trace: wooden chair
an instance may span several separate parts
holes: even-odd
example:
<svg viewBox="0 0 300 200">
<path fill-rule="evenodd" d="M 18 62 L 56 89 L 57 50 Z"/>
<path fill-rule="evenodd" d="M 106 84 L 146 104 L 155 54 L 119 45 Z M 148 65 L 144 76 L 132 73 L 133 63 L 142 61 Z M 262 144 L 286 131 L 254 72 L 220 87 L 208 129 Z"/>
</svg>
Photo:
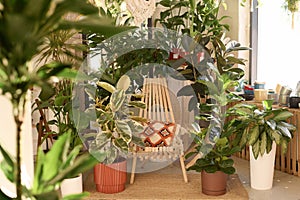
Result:
<svg viewBox="0 0 300 200">
<path fill-rule="evenodd" d="M 157 146 L 143 147 L 145 148 L 135 147 L 133 154 L 131 177 L 130 182 L 132 185 L 134 182 L 136 168 L 137 162 L 137 157 L 141 160 L 146 160 L 151 158 L 156 160 L 163 159 L 175 160 L 179 158 L 184 181 L 184 182 L 188 182 L 187 177 L 186 170 L 184 162 L 184 152 L 183 143 L 180 137 L 180 125 L 175 123 L 174 115 L 166 80 L 165 78 L 145 78 L 142 92 L 143 96 L 141 100 L 146 104 L 146 109 L 141 109 L 139 112 L 139 116 L 148 119 L 149 121 L 141 137 L 145 139 L 145 133 L 147 129 L 152 130 L 148 125 L 155 123 L 160 123 L 163 125 L 174 127 L 175 124 L 176 131 L 172 135 L 174 137 L 170 138 L 167 132 L 166 137 L 156 143 Z"/>
</svg>

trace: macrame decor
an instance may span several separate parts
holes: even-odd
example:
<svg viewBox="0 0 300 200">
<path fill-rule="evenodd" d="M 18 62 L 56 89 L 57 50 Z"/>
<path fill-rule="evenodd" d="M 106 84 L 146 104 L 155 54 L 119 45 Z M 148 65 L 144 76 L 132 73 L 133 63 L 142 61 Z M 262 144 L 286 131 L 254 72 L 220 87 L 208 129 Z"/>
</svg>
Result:
<svg viewBox="0 0 300 200">
<path fill-rule="evenodd" d="M 127 10 L 131 13 L 134 18 L 134 24 L 138 26 L 139 26 L 146 20 L 152 16 L 155 10 L 156 6 L 156 1 L 154 0 L 147 0 L 149 1 L 143 0 L 125 0 L 125 1 L 127 5 Z"/>
</svg>

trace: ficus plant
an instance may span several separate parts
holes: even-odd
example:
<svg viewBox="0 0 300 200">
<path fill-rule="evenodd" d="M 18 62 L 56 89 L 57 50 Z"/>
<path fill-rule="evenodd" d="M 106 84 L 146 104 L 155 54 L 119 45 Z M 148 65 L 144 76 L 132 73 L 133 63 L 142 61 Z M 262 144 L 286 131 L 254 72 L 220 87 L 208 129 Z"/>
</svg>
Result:
<svg viewBox="0 0 300 200">
<path fill-rule="evenodd" d="M 90 141 L 89 144 L 89 150 L 92 155 L 97 158 L 98 161 L 102 163 L 109 164 L 115 162 L 121 155 L 125 156 L 129 151 L 130 146 L 134 143 L 140 146 L 144 146 L 144 144 L 137 134 L 145 130 L 141 122 L 146 120 L 134 115 L 130 109 L 131 108 L 136 108 L 145 109 L 145 102 L 131 100 L 132 94 L 127 92 L 131 81 L 127 75 L 123 75 L 119 80 L 115 86 L 103 81 L 98 81 L 97 86 L 106 90 L 111 94 L 103 99 L 100 95 L 95 97 L 89 96 L 94 99 L 89 109 L 96 110 L 97 123 L 99 127 L 98 133 L 86 133 L 83 137 Z M 105 103 L 107 99 L 110 102 Z"/>
<path fill-rule="evenodd" d="M 238 104 L 230 108 L 230 115 L 234 116 L 234 119 L 230 122 L 231 127 L 231 131 L 234 136 L 234 144 L 239 146 L 243 148 L 247 145 L 251 145 L 254 157 L 257 159 L 259 155 L 263 155 L 270 152 L 272 148 L 272 143 L 275 142 L 276 144 L 281 146 L 281 151 L 283 154 L 286 153 L 288 144 L 293 136 L 293 131 L 295 131 L 295 126 L 287 121 L 287 120 L 294 115 L 286 109 L 282 108 L 274 109 L 272 107 L 272 100 L 264 100 L 263 103 L 263 108 L 261 109 L 256 106 L 258 105 L 246 104 Z"/>
<path fill-rule="evenodd" d="M 16 193 L 17 199 L 21 199 L 24 192 L 21 179 L 21 154 L 20 145 L 21 137 L 27 137 L 21 134 L 21 129 L 23 122 L 25 111 L 25 102 L 28 101 L 27 96 L 28 91 L 34 86 L 40 87 L 44 94 L 52 94 L 53 92 L 52 86 L 49 81 L 53 76 L 72 78 L 76 74 L 70 69 L 70 65 L 63 64 L 59 62 L 53 62 L 37 67 L 31 65 L 32 59 L 39 54 L 48 36 L 54 32 L 61 30 L 66 30 L 91 31 L 99 33 L 107 37 L 126 29 L 128 28 L 117 28 L 112 24 L 112 20 L 98 15 L 98 9 L 85 1 L 79 0 L 65 0 L 59 1 L 49 0 L 45 1 L 25 0 L 16 1 L 6 0 L 0 0 L 0 84 L 1 94 L 5 95 L 10 100 L 13 109 L 12 111 L 16 127 L 16 158 L 12 161 L 5 156 L 1 166 L 9 166 L 14 177 L 10 180 L 16 184 Z M 69 13 L 77 13 L 78 15 L 85 16 L 75 21 L 69 20 L 63 17 Z M 1 192 L 1 199 L 10 199 Z M 47 95 L 43 96 L 47 99 Z"/>
</svg>

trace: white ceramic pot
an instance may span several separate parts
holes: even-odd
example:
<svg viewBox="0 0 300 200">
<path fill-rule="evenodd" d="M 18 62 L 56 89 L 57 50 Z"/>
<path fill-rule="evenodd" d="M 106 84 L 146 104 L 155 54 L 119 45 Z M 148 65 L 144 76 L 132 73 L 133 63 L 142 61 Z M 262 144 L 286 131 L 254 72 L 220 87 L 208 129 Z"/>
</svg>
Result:
<svg viewBox="0 0 300 200">
<path fill-rule="evenodd" d="M 259 155 L 257 159 L 254 158 L 252 151 L 252 146 L 250 146 L 250 176 L 251 188 L 258 190 L 266 190 L 271 189 L 273 184 L 274 168 L 275 160 L 276 148 L 276 144 L 274 141 L 272 145 L 272 149 L 267 155 L 266 152 L 263 156 Z"/>
<path fill-rule="evenodd" d="M 84 192 L 83 191 L 82 175 L 81 173 L 78 177 L 67 179 L 64 180 L 61 185 L 61 191 L 62 197 L 72 194 L 76 194 Z"/>
</svg>

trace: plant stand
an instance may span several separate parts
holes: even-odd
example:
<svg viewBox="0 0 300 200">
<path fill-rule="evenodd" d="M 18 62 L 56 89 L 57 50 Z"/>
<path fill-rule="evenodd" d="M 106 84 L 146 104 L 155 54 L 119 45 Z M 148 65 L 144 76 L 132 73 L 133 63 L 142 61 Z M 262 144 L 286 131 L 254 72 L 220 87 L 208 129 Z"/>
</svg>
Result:
<svg viewBox="0 0 300 200">
<path fill-rule="evenodd" d="M 80 174 L 80 175 L 74 178 L 65 179 L 61 184 L 61 191 L 62 197 L 66 196 L 66 195 L 82 193 L 83 191 L 82 174 Z"/>
<path fill-rule="evenodd" d="M 266 152 L 263 156 L 259 155 L 257 159 L 254 158 L 252 151 L 252 146 L 249 147 L 250 153 L 250 174 L 251 188 L 258 190 L 266 190 L 271 189 L 273 184 L 274 168 L 276 149 L 276 144 L 274 141 L 272 145 L 272 149 L 267 155 Z"/>
<path fill-rule="evenodd" d="M 126 171 L 127 167 L 127 163 L 125 159 L 120 162 L 115 163 L 106 165 L 101 163 L 97 164 L 94 168 L 94 181 L 96 185 L 96 188 L 98 192 L 111 194 L 120 192 L 124 190 L 127 179 L 127 173 Z"/>
<path fill-rule="evenodd" d="M 205 195 L 217 196 L 225 194 L 227 190 L 226 191 L 228 175 L 221 171 L 218 171 L 214 173 L 208 173 L 203 170 L 201 173 L 201 179 L 202 189 L 202 193 L 207 194 Z"/>
</svg>

